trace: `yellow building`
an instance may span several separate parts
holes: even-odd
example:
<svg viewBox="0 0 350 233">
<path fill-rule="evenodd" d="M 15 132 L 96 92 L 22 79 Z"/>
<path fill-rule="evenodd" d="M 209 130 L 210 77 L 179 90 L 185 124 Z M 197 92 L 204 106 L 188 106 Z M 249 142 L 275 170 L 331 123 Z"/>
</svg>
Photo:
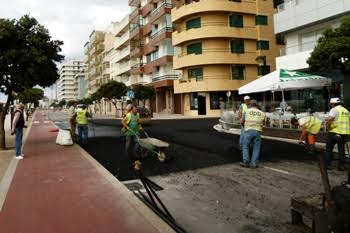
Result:
<svg viewBox="0 0 350 233">
<path fill-rule="evenodd" d="M 275 69 L 275 57 L 279 54 L 273 29 L 273 20 L 274 8 L 272 0 L 178 0 L 172 11 L 172 19 L 175 29 L 172 35 L 172 42 L 175 47 L 174 68 L 182 71 L 182 77 L 174 82 L 174 93 L 182 95 L 178 100 L 181 104 L 182 113 L 186 115 L 197 115 L 220 116 L 220 104 L 227 102 L 229 94 L 230 101 L 237 100 L 237 92 L 238 88 L 256 79 L 264 73 L 267 73 Z"/>
</svg>

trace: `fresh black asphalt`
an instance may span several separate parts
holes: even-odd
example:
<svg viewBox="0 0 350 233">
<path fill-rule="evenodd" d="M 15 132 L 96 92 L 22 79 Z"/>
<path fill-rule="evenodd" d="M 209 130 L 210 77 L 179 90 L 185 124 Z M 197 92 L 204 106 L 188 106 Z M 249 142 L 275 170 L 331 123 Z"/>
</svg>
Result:
<svg viewBox="0 0 350 233">
<path fill-rule="evenodd" d="M 165 175 L 169 173 L 191 170 L 225 164 L 241 162 L 241 153 L 238 149 L 238 144 L 239 136 L 230 134 L 220 133 L 214 130 L 213 126 L 218 123 L 218 119 L 210 119 L 170 120 L 153 120 L 149 126 L 144 126 L 147 133 L 152 137 L 157 138 L 170 143 L 170 146 L 166 152 L 169 159 L 164 163 L 159 162 L 155 156 L 148 156 L 142 159 L 143 167 L 143 172 L 145 176 Z M 123 154 L 125 139 L 120 133 L 121 127 L 120 120 L 104 119 L 94 119 L 90 124 L 90 132 L 89 144 L 82 147 L 89 153 L 108 170 L 120 180 L 123 181 L 137 178 L 133 170 L 132 160 Z M 263 140 L 262 151 L 261 157 L 263 161 L 296 160 L 308 162 L 306 161 L 315 160 L 305 153 L 305 147 L 278 141 L 267 140 Z"/>
</svg>

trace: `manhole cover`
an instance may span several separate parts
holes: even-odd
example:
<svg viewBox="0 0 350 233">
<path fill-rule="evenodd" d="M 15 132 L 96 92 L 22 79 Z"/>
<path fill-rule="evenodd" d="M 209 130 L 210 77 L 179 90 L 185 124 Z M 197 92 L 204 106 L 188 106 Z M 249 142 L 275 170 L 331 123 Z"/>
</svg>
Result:
<svg viewBox="0 0 350 233">
<path fill-rule="evenodd" d="M 135 191 L 142 190 L 144 189 L 142 184 L 141 184 L 138 182 L 132 182 L 128 183 L 124 183 L 125 186 L 131 191 Z"/>
</svg>

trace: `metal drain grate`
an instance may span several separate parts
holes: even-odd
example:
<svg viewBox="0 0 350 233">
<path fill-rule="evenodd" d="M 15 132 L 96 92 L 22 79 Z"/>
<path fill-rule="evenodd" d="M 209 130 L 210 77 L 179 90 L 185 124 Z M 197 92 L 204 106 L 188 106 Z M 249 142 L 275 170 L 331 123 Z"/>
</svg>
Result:
<svg viewBox="0 0 350 233">
<path fill-rule="evenodd" d="M 139 182 L 137 181 L 133 181 L 135 182 L 125 183 L 123 184 L 131 191 L 136 191 L 140 190 L 140 191 L 144 189 L 143 185 Z"/>
</svg>

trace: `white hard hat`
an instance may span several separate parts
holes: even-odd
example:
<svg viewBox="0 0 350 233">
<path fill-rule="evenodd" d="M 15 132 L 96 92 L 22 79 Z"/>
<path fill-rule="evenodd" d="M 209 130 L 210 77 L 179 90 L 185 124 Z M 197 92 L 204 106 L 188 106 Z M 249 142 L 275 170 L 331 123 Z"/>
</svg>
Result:
<svg viewBox="0 0 350 233">
<path fill-rule="evenodd" d="M 334 104 L 339 103 L 341 102 L 339 98 L 331 98 L 330 100 L 330 104 Z"/>
<path fill-rule="evenodd" d="M 245 100 L 250 100 L 250 97 L 249 96 L 245 96 L 244 99 Z"/>
</svg>

